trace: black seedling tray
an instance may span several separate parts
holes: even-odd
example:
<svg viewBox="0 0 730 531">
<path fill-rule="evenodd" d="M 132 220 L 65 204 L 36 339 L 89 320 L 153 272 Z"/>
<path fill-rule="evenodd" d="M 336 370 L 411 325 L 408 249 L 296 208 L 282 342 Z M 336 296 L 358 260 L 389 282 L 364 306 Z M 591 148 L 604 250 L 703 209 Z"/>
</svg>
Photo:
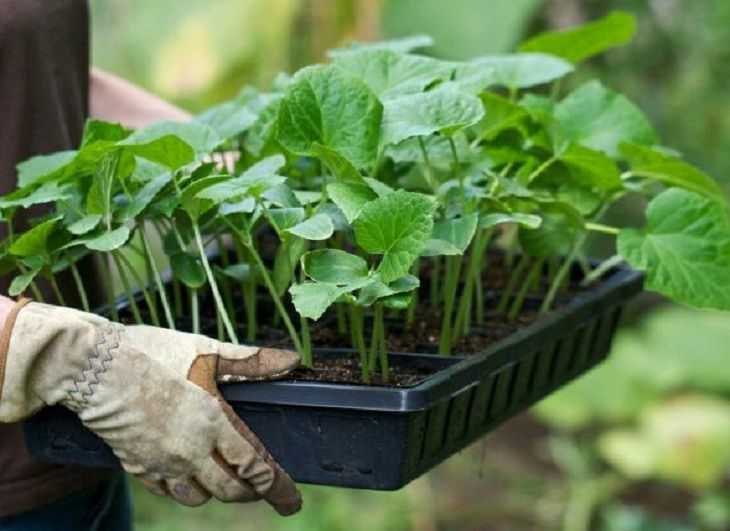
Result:
<svg viewBox="0 0 730 531">
<path fill-rule="evenodd" d="M 296 482 L 391 491 L 401 487 L 510 418 L 598 364 L 608 355 L 622 309 L 630 298 L 642 289 L 642 276 L 637 272 L 620 268 L 594 289 L 576 296 L 571 302 L 477 354 L 467 358 L 412 354 L 390 354 L 391 364 L 415 363 L 441 369 L 415 386 L 404 388 L 372 387 L 299 381 L 285 381 L 222 385 L 224 396 Z M 63 408 L 48 408 L 25 424 L 30 454 L 39 461 L 90 466 L 120 466 L 104 443 L 82 426 L 79 420 Z M 321 356 L 343 355 L 346 351 L 331 350 L 317 353 Z"/>
</svg>

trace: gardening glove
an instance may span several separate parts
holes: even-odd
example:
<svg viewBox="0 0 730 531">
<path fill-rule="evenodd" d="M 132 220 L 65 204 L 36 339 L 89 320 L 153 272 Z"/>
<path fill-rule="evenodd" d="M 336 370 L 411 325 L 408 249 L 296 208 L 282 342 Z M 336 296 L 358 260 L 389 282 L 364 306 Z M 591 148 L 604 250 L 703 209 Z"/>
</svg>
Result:
<svg viewBox="0 0 730 531">
<path fill-rule="evenodd" d="M 61 404 L 76 413 L 84 424 L 107 442 L 128 472 L 136 476 L 153 492 L 168 495 L 185 505 L 198 506 L 213 497 L 223 501 L 238 502 L 265 499 L 282 515 L 291 515 L 301 508 L 301 498 L 291 479 L 274 461 L 258 439 L 238 417 L 216 389 L 216 381 L 243 381 L 276 378 L 284 375 L 298 364 L 298 355 L 289 351 L 226 344 L 201 336 L 146 326 L 124 326 L 95 315 L 75 310 L 26 301 L 18 302 L 7 318 L 0 342 L 0 422 L 14 422 L 26 418 L 46 405 Z"/>
</svg>

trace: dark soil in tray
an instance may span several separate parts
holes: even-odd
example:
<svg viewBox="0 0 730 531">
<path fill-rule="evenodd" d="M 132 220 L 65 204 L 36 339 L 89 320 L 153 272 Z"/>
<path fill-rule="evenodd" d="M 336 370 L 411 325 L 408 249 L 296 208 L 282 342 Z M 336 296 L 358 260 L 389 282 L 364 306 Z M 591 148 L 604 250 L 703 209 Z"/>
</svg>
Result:
<svg viewBox="0 0 730 531">
<path fill-rule="evenodd" d="M 311 369 L 302 367 L 294 371 L 289 379 L 299 381 L 310 381 L 346 384 L 363 385 L 358 357 L 353 355 L 348 357 L 329 359 L 318 359 L 315 363 L 315 367 Z M 400 365 L 390 366 L 389 382 L 383 381 L 379 373 L 371 374 L 371 385 L 384 385 L 398 387 L 406 387 L 415 385 L 431 375 L 436 373 L 438 369 L 426 365 L 412 364 Z"/>
</svg>

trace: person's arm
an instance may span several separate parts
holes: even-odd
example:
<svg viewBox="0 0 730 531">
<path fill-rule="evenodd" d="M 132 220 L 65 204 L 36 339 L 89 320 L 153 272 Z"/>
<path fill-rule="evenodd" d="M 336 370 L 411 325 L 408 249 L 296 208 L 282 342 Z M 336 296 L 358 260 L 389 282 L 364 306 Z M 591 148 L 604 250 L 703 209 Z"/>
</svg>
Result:
<svg viewBox="0 0 730 531">
<path fill-rule="evenodd" d="M 92 68 L 90 74 L 90 88 L 89 105 L 90 117 L 111 122 L 117 122 L 129 128 L 139 128 L 154 122 L 162 120 L 183 121 L 190 119 L 190 114 L 178 107 L 121 78 L 97 68 Z"/>
</svg>

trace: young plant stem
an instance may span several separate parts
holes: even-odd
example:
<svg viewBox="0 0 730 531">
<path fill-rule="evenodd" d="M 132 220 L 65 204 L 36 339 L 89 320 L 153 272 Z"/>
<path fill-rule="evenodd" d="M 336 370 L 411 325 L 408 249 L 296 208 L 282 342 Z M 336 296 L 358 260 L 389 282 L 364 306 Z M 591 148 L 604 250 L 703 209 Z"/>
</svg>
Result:
<svg viewBox="0 0 730 531">
<path fill-rule="evenodd" d="M 157 311 L 156 302 L 149 293 L 145 283 L 139 274 L 126 256 L 121 252 L 117 253 L 119 260 L 126 266 L 140 290 L 147 305 L 149 310 L 153 326 L 160 326 L 159 317 Z"/>
<path fill-rule="evenodd" d="M 310 328 L 307 317 L 300 316 L 301 337 L 303 345 L 303 351 L 301 355 L 301 362 L 303 366 L 311 368 L 314 364 L 313 359 Z"/>
<path fill-rule="evenodd" d="M 379 333 L 380 371 L 382 380 L 387 383 L 389 380 L 389 367 L 387 349 L 387 338 L 386 334 L 383 308 L 382 304 L 375 304 L 375 320 L 378 326 Z"/>
<path fill-rule="evenodd" d="M 424 142 L 423 137 L 419 136 L 418 141 L 420 150 L 423 157 L 426 168 L 426 176 L 428 183 L 431 188 L 433 193 L 437 195 L 439 184 L 435 177 L 432 165 L 431 165 L 429 156 Z"/>
<path fill-rule="evenodd" d="M 619 265 L 624 261 L 622 256 L 619 255 L 615 255 L 602 262 L 592 270 L 589 274 L 585 276 L 581 283 L 582 286 L 586 286 L 598 280 L 602 277 L 609 271 Z"/>
<path fill-rule="evenodd" d="M 442 355 L 447 355 L 451 353 L 452 339 L 452 323 L 454 307 L 460 274 L 461 262 L 459 256 L 447 256 L 445 262 L 446 266 L 445 270 L 444 291 L 444 311 L 442 319 L 441 329 L 438 353 Z"/>
<path fill-rule="evenodd" d="M 119 251 L 115 250 L 111 252 L 111 253 L 126 295 L 130 305 L 136 324 L 144 324 L 142 317 L 125 271 L 122 266 L 121 260 L 119 258 Z"/>
<path fill-rule="evenodd" d="M 603 224 L 590 222 L 586 222 L 585 227 L 587 230 L 601 233 L 615 236 L 619 234 L 620 230 L 621 229 Z"/>
<path fill-rule="evenodd" d="M 345 313 L 343 308 L 341 304 L 336 304 L 335 307 L 337 323 L 337 329 L 339 335 L 345 335 L 347 331 L 347 325 Z"/>
<path fill-rule="evenodd" d="M 67 306 L 67 303 L 57 283 L 55 276 L 52 273 L 48 275 L 48 279 L 58 303 L 63 306 Z"/>
<path fill-rule="evenodd" d="M 234 240 L 234 247 L 237 259 L 241 263 L 247 263 L 249 266 L 249 278 L 241 281 L 241 287 L 244 299 L 244 304 L 246 313 L 247 331 L 247 341 L 251 343 L 256 340 L 258 325 L 256 311 L 256 284 L 251 261 L 247 255 L 245 247 L 237 240 Z"/>
<path fill-rule="evenodd" d="M 440 288 L 439 284 L 440 278 L 440 268 L 441 260 L 437 257 L 432 257 L 432 265 L 430 273 L 430 301 L 431 307 L 437 307 L 439 302 L 440 294 Z"/>
<path fill-rule="evenodd" d="M 362 381 L 368 385 L 371 381 L 367 354 L 364 337 L 362 308 L 358 307 L 354 305 L 350 305 L 351 323 L 354 330 L 354 334 L 356 341 L 356 347 L 358 351 L 360 364 Z"/>
<path fill-rule="evenodd" d="M 495 310 L 499 314 L 504 314 L 507 310 L 512 294 L 530 258 L 524 255 L 523 255 L 518 262 L 509 278 L 507 283 L 503 290 L 501 297 Z"/>
<path fill-rule="evenodd" d="M 143 246 L 146 259 L 153 276 L 155 284 L 157 288 L 168 328 L 175 331 L 175 323 L 165 287 L 150 244 L 146 232 L 144 225 L 144 221 L 139 222 L 139 233 Z"/>
<path fill-rule="evenodd" d="M 464 287 L 455 319 L 453 331 L 453 342 L 457 341 L 463 334 L 467 333 L 470 326 L 471 316 L 471 311 L 475 288 L 478 293 L 481 289 L 480 283 L 475 283 L 474 279 L 481 271 L 481 267 L 486 249 L 489 243 L 491 233 L 488 231 L 479 231 L 475 236 L 468 262 L 463 284 Z"/>
<path fill-rule="evenodd" d="M 74 261 L 69 259 L 70 268 L 81 302 L 83 310 L 87 312 L 91 311 L 90 307 L 87 293 L 80 274 L 76 265 Z"/>
<path fill-rule="evenodd" d="M 190 288 L 191 305 L 192 327 L 192 332 L 195 334 L 200 334 L 200 321 L 199 302 L 198 289 Z"/>
<path fill-rule="evenodd" d="M 119 322 L 119 312 L 116 303 L 114 289 L 114 285 L 111 272 L 112 268 L 111 267 L 112 259 L 104 260 L 102 254 L 97 254 L 97 270 L 102 272 L 103 280 L 105 287 L 110 315 L 113 321 Z"/>
<path fill-rule="evenodd" d="M 464 184 L 464 179 L 463 175 L 460 171 L 461 164 L 459 158 L 456 146 L 452 136 L 448 136 L 448 140 L 452 157 L 452 172 L 454 177 L 458 178 L 459 186 L 464 204 L 466 204 L 466 194 Z"/>
<path fill-rule="evenodd" d="M 529 290 L 533 285 L 535 280 L 539 278 L 542 272 L 544 263 L 544 259 L 537 259 L 534 263 L 521 287 L 513 301 L 508 313 L 508 320 L 515 320 L 521 311 L 523 307 L 526 296 Z"/>
<path fill-rule="evenodd" d="M 215 303 L 217 311 L 222 319 L 229 339 L 235 344 L 239 343 L 235 330 L 232 324 L 225 306 L 222 299 L 218 286 L 206 254 L 198 224 L 193 221 L 192 226 L 197 249 L 201 259 L 211 290 Z"/>
<path fill-rule="evenodd" d="M 41 303 L 45 302 L 45 298 L 36 283 L 34 279 L 32 282 L 31 280 L 30 286 L 31 290 L 36 301 L 41 302 Z"/>
<path fill-rule="evenodd" d="M 419 302 L 419 290 L 418 288 L 413 291 L 413 295 L 411 303 L 408 307 L 407 312 L 407 316 L 406 321 L 408 326 L 410 326 L 414 323 L 415 319 L 416 310 L 418 306 Z M 421 268 L 421 263 L 419 257 L 414 263 L 411 269 L 411 273 L 418 278 Z"/>
<path fill-rule="evenodd" d="M 564 260 L 554 279 L 552 281 L 548 292 L 539 310 L 540 314 L 544 314 L 548 312 L 552 309 L 553 303 L 559 289 L 566 278 L 573 264 L 574 258 L 580 247 L 583 238 L 579 238 L 574 244 L 571 250 Z"/>
<path fill-rule="evenodd" d="M 230 281 L 226 276 L 221 276 L 221 287 L 226 308 L 227 308 L 228 315 L 235 317 L 235 312 L 233 300 L 233 294 Z M 230 265 L 228 250 L 225 245 L 222 238 L 218 233 L 215 237 L 216 244 L 218 248 L 222 266 L 224 268 L 228 268 Z"/>
</svg>

